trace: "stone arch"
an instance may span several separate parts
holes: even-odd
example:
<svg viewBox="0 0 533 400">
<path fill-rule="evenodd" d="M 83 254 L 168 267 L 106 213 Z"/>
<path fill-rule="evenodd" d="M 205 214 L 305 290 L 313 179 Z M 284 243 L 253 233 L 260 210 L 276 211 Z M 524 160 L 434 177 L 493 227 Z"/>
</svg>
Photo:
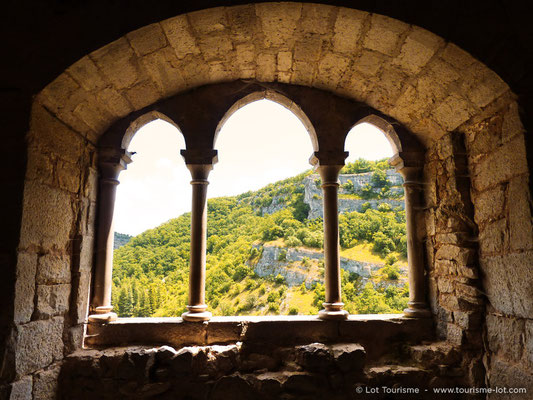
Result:
<svg viewBox="0 0 533 400">
<path fill-rule="evenodd" d="M 299 105 L 284 95 L 276 91 L 268 89 L 265 90 L 251 93 L 240 99 L 231 106 L 224 115 L 217 126 L 215 132 L 213 146 L 215 146 L 219 132 L 227 120 L 239 109 L 253 102 L 264 99 L 270 100 L 283 106 L 293 113 L 305 127 L 309 134 L 314 151 L 318 151 L 318 141 L 317 134 L 313 125 L 309 118 Z"/>
<path fill-rule="evenodd" d="M 131 142 L 137 131 L 146 125 L 153 121 L 158 120 L 162 120 L 170 124 L 176 128 L 180 133 L 181 130 L 177 123 L 163 113 L 156 111 L 149 111 L 132 121 L 124 133 L 121 144 L 122 149 L 127 150 Z"/>
<path fill-rule="evenodd" d="M 391 147 L 393 151 L 393 157 L 402 152 L 403 151 L 402 142 L 395 129 L 394 126 L 383 118 L 375 114 L 370 114 L 356 122 L 352 127 L 353 128 L 360 124 L 367 123 L 372 125 L 378 129 L 385 136 Z M 348 136 L 349 132 L 346 133 L 345 142 Z"/>
<path fill-rule="evenodd" d="M 497 75 L 467 53 L 426 30 L 380 15 L 334 6 L 300 3 L 262 3 L 253 5 L 213 8 L 178 16 L 141 28 L 93 52 L 75 63 L 42 91 L 37 100 L 75 130 L 90 137 L 99 136 L 108 126 L 119 118 L 179 92 L 210 83 L 225 82 L 240 79 L 251 79 L 261 82 L 280 82 L 319 88 L 363 102 L 395 118 L 418 135 L 425 143 L 459 127 L 474 116 L 482 113 L 485 107 L 509 91 L 508 87 Z"/>
</svg>

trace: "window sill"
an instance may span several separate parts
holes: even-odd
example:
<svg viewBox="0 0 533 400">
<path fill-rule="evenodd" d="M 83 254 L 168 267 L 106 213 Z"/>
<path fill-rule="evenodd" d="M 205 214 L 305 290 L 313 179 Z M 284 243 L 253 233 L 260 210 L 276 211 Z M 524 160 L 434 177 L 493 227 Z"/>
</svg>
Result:
<svg viewBox="0 0 533 400">
<path fill-rule="evenodd" d="M 346 342 L 357 342 L 369 349 L 389 348 L 391 343 L 406 342 L 416 342 L 433 339 L 433 320 L 429 318 L 407 318 L 400 314 L 371 314 L 367 315 L 350 315 L 346 321 L 324 321 L 315 316 L 250 316 L 214 317 L 209 321 L 198 323 L 187 322 L 179 318 L 122 318 L 106 324 L 88 324 L 85 346 L 89 348 L 103 348 L 135 345 L 148 346 L 168 345 L 177 348 L 189 345 L 198 345 L 202 346 L 240 342 L 271 343 L 281 345 L 290 345 L 317 342 L 335 343 Z"/>
</svg>

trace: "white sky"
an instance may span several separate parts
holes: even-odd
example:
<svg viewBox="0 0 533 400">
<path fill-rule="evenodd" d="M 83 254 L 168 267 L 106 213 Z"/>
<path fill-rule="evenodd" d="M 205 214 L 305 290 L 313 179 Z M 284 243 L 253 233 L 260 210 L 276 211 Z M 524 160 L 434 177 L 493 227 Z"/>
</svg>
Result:
<svg viewBox="0 0 533 400">
<path fill-rule="evenodd" d="M 309 135 L 304 126 L 294 114 L 283 106 L 268 100 L 260 100 L 239 109 L 227 120 L 219 133 L 215 147 L 218 151 L 219 162 L 215 166 L 209 177 L 208 197 L 235 195 L 251 190 L 255 190 L 275 181 L 293 176 L 311 168 L 308 161 L 313 151 Z M 114 228 L 118 232 L 136 235 L 190 210 L 191 195 L 190 176 L 179 150 L 186 148 L 183 136 L 175 127 L 161 120 L 156 120 L 139 129 L 127 150 L 137 152 L 127 170 L 121 173 L 115 205 Z M 392 150 L 384 135 L 372 125 L 364 123 L 353 128 L 347 137 L 345 149 L 350 152 L 347 161 L 352 161 L 360 157 L 373 160 L 392 156 Z"/>
</svg>

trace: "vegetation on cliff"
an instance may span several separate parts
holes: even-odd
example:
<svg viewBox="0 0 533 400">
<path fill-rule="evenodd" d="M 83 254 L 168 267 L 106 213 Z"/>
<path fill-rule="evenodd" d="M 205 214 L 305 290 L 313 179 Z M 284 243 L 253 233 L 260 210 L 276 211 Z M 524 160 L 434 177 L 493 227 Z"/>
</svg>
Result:
<svg viewBox="0 0 533 400">
<path fill-rule="evenodd" d="M 282 276 L 259 277 L 253 270 L 254 261 L 261 257 L 260 246 L 275 242 L 277 246 L 322 249 L 322 219 L 307 219 L 309 208 L 304 201 L 303 179 L 312 172 L 308 171 L 297 176 L 271 184 L 257 191 L 244 193 L 238 196 L 217 198 L 208 200 L 208 220 L 206 300 L 210 310 L 217 315 L 316 314 L 324 300 L 324 287 L 320 280 L 310 288 L 304 286 L 290 287 Z M 113 304 L 119 316 L 178 316 L 186 310 L 187 299 L 190 226 L 190 214 L 186 213 L 157 227 L 132 238 L 128 243 L 114 252 L 113 293 Z M 388 204 L 381 204 L 375 210 L 369 207 L 359 212 L 350 212 L 340 216 L 340 239 L 344 255 L 361 255 L 356 249 L 364 248 L 384 263 L 380 272 L 364 284 L 361 276 L 342 270 L 343 301 L 350 313 L 379 313 L 400 312 L 407 304 L 408 290 L 400 264 L 405 257 L 405 215 L 402 209 L 392 209 Z M 377 190 L 387 186 L 386 179 L 379 181 L 388 165 L 384 161 L 374 162 L 359 160 L 346 166 L 345 170 L 354 173 L 374 171 L 377 180 L 372 183 Z M 282 208 L 271 214 L 263 213 L 264 208 L 270 206 L 275 197 Z M 303 267 L 323 261 L 303 259 L 301 263 Z"/>
</svg>

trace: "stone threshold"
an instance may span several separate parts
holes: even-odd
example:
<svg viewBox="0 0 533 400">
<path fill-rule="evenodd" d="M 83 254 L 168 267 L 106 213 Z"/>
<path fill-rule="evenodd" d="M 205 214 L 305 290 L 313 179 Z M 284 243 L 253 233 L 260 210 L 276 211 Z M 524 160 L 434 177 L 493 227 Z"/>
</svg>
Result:
<svg viewBox="0 0 533 400">
<path fill-rule="evenodd" d="M 378 314 L 374 315 L 350 315 L 347 320 L 337 321 L 324 321 L 315 316 L 248 316 L 214 317 L 204 322 L 187 322 L 178 317 L 174 318 L 123 318 L 104 324 L 88 324 L 84 346 L 88 348 L 97 349 L 126 346 L 157 346 L 166 345 L 176 348 L 192 345 L 203 346 L 241 342 L 251 344 L 294 345 L 318 342 L 323 343 L 361 343 L 365 348 L 369 357 L 374 358 L 401 344 L 412 344 L 434 339 L 433 319 L 429 318 L 408 318 L 400 314 Z"/>
</svg>

